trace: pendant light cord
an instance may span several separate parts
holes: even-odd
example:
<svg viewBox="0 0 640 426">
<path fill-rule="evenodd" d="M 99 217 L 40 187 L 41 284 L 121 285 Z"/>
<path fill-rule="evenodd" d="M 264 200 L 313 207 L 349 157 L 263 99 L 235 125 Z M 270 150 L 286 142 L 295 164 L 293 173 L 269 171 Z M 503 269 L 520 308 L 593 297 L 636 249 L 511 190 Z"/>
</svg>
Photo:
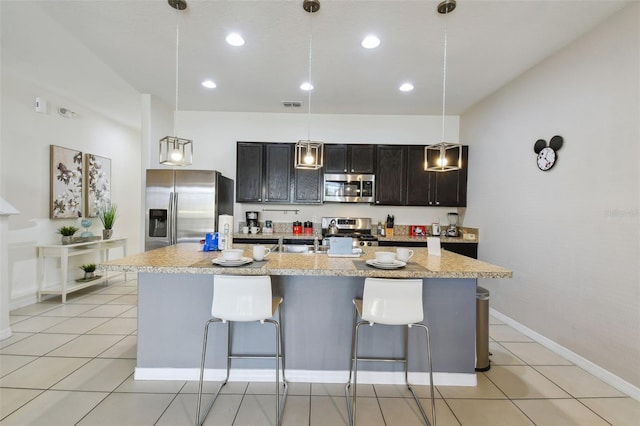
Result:
<svg viewBox="0 0 640 426">
<path fill-rule="evenodd" d="M 310 132 L 310 126 L 311 104 L 311 93 L 313 89 L 312 86 L 311 74 L 312 62 L 312 58 L 313 26 L 313 13 L 309 13 L 309 45 L 308 68 L 308 82 L 310 86 L 308 93 L 308 103 L 307 126 L 307 141 L 311 141 Z"/>
<path fill-rule="evenodd" d="M 444 56 L 443 63 L 443 82 L 442 105 L 442 137 L 441 141 L 444 142 L 445 132 L 445 122 L 446 100 L 446 85 L 447 63 L 447 24 L 445 21 L 444 36 L 444 53 L 443 58 Z"/>
<path fill-rule="evenodd" d="M 173 132 L 175 137 L 177 137 L 177 128 L 178 98 L 179 76 L 179 35 L 180 13 L 180 8 L 176 6 L 176 62 L 175 73 L 176 77 L 175 104 L 174 121 Z"/>
</svg>

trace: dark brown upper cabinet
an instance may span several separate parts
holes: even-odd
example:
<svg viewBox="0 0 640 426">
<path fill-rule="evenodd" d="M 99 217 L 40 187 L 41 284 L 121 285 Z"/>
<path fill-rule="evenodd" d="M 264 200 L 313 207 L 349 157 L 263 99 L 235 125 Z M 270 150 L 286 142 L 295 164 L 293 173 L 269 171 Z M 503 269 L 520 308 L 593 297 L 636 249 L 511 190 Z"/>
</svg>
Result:
<svg viewBox="0 0 640 426">
<path fill-rule="evenodd" d="M 407 189 L 407 205 L 419 206 L 466 207 L 467 191 L 468 147 L 463 145 L 461 170 L 445 172 L 424 172 L 424 146 L 409 146 L 408 154 Z M 452 158 L 448 161 L 455 162 L 458 158 Z"/>
<path fill-rule="evenodd" d="M 263 154 L 264 148 L 262 143 L 248 142 L 238 142 L 237 147 L 236 193 L 236 200 L 238 203 L 247 202 L 262 202 L 263 198 L 263 162 L 264 156 Z"/>
<path fill-rule="evenodd" d="M 375 205 L 406 205 L 407 156 L 408 147 L 400 145 L 376 145 L 377 164 L 376 169 L 376 190 Z"/>
<path fill-rule="evenodd" d="M 325 160 L 324 163 L 324 173 L 344 174 L 345 173 L 362 173 L 371 174 L 375 172 L 374 164 L 375 146 L 368 144 L 325 144 L 324 149 Z"/>
<path fill-rule="evenodd" d="M 294 143 L 288 143 L 237 142 L 236 200 L 239 203 L 294 203 L 306 204 L 313 203 L 318 204 L 322 202 L 322 170 L 293 170 Z"/>
</svg>

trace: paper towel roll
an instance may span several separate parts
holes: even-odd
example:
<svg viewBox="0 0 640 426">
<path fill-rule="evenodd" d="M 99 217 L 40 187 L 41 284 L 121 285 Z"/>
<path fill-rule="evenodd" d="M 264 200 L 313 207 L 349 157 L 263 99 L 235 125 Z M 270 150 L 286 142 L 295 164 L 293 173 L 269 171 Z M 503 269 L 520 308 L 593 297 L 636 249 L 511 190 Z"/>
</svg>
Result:
<svg viewBox="0 0 640 426">
<path fill-rule="evenodd" d="M 233 216 L 229 215 L 218 215 L 218 225 L 219 241 L 226 240 L 225 243 L 221 244 L 219 242 L 220 249 L 231 249 L 232 247 L 233 234 L 234 224 L 234 220 Z M 225 231 L 229 231 L 227 235 L 225 235 Z"/>
</svg>

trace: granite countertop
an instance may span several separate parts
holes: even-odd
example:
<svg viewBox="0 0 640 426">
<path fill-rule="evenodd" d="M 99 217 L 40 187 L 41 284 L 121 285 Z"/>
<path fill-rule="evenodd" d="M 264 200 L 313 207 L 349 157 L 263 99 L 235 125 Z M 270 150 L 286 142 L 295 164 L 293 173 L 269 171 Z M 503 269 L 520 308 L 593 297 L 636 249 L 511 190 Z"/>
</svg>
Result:
<svg viewBox="0 0 640 426">
<path fill-rule="evenodd" d="M 344 258 L 330 257 L 325 254 L 270 253 L 265 262 L 255 262 L 239 267 L 224 267 L 213 265 L 211 261 L 222 254 L 218 252 L 201 252 L 199 244 L 178 244 L 113 260 L 99 265 L 100 269 L 109 271 L 132 272 L 213 274 L 264 275 L 337 276 L 403 278 L 427 277 L 436 278 L 512 278 L 512 271 L 444 250 L 441 256 L 429 256 L 426 248 L 413 248 L 414 254 L 406 267 L 392 270 L 376 269 L 365 264 L 366 260 L 375 258 L 375 251 L 391 251 L 389 247 L 364 247 L 362 255 L 358 258 Z M 234 244 L 234 248 L 244 248 L 244 257 L 251 257 L 252 244 Z"/>
</svg>

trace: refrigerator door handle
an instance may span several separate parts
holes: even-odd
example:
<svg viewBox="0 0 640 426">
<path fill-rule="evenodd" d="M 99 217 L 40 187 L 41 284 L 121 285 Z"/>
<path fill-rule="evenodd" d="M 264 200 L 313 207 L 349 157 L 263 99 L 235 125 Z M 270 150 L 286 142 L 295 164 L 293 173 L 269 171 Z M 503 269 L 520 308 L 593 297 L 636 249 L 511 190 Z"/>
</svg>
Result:
<svg viewBox="0 0 640 426">
<path fill-rule="evenodd" d="M 173 209 L 174 213 L 172 217 L 173 221 L 172 234 L 172 244 L 177 244 L 178 240 L 178 197 L 179 193 L 175 192 L 174 194 L 173 192 L 173 204 L 174 202 Z"/>
<path fill-rule="evenodd" d="M 167 221 L 168 233 L 167 231 L 169 245 L 174 244 L 173 238 L 174 218 L 174 192 L 169 193 L 168 219 Z"/>
</svg>

